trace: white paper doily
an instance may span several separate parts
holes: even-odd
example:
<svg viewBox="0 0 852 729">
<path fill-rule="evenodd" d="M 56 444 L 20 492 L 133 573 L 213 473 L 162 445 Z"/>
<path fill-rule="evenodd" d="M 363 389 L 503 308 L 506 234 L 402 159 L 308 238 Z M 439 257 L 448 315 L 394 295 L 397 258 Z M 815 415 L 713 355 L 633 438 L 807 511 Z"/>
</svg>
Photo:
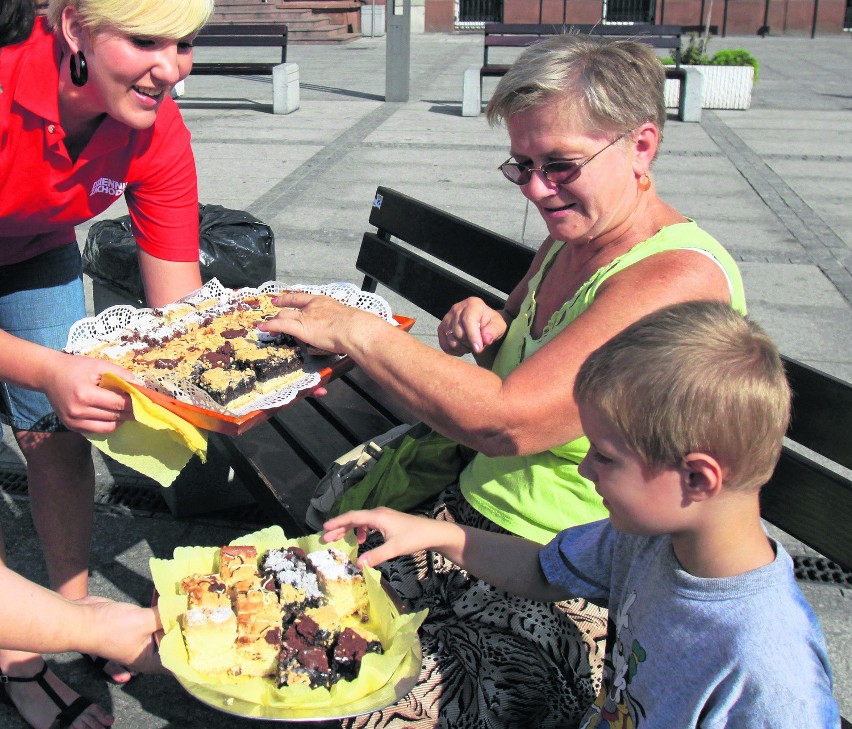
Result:
<svg viewBox="0 0 852 729">
<path fill-rule="evenodd" d="M 173 323 L 181 322 L 180 307 L 185 303 L 196 305 L 214 300 L 213 306 L 224 306 L 259 294 L 280 293 L 286 290 L 329 296 L 346 305 L 372 313 L 395 325 L 389 303 L 379 295 L 361 290 L 353 284 L 342 282 L 320 285 L 287 284 L 277 281 L 268 281 L 255 288 L 227 289 L 215 278 L 201 288 L 174 303 L 156 310 L 148 308 L 140 309 L 125 305 L 112 306 L 95 316 L 79 320 L 70 329 L 65 351 L 73 353 L 82 353 L 99 344 L 119 341 L 123 334 L 138 332 L 149 332 L 165 326 L 163 313 L 174 312 L 177 316 Z M 213 412 L 239 417 L 257 410 L 277 408 L 290 403 L 301 390 L 313 387 L 320 382 L 320 370 L 330 357 L 314 357 L 304 353 L 303 376 L 268 394 L 259 396 L 240 408 L 230 409 L 221 406 L 202 390 L 185 380 L 177 380 L 168 376 L 140 377 L 138 381 L 145 386 L 186 403 L 192 404 Z"/>
</svg>

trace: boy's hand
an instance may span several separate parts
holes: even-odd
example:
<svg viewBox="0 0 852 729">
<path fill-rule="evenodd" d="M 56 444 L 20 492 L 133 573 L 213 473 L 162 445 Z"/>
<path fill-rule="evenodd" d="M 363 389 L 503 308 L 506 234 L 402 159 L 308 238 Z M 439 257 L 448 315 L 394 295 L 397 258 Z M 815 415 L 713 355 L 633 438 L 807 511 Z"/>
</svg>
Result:
<svg viewBox="0 0 852 729">
<path fill-rule="evenodd" d="M 336 541 L 343 538 L 349 529 L 354 529 L 358 543 L 363 544 L 370 531 L 379 531 L 385 539 L 384 544 L 366 552 L 358 558 L 358 565 L 362 568 L 366 566 L 374 567 L 385 561 L 401 555 L 414 553 L 426 549 L 438 549 L 444 546 L 446 541 L 445 528 L 457 526 L 418 516 L 414 516 L 383 507 L 370 510 L 349 511 L 324 523 L 325 533 L 323 537 L 325 542 Z"/>
</svg>

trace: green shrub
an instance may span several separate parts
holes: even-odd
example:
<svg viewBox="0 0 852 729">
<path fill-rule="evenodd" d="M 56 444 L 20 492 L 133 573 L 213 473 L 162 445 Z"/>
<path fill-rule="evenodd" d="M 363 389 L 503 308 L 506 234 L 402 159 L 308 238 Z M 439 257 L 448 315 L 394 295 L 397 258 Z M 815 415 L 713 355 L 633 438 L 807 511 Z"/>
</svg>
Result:
<svg viewBox="0 0 852 729">
<path fill-rule="evenodd" d="M 754 81 L 757 82 L 759 73 L 759 62 L 749 52 L 743 49 L 729 49 L 716 52 L 710 60 L 710 65 L 731 66 L 740 66 L 751 65 L 754 69 Z"/>
<path fill-rule="evenodd" d="M 759 72 L 759 64 L 756 58 L 744 49 L 730 49 L 720 50 L 711 56 L 705 53 L 703 41 L 693 33 L 689 38 L 686 48 L 681 50 L 681 64 L 686 65 L 704 65 L 737 66 L 751 65 L 754 69 L 754 82 L 757 83 Z M 671 51 L 671 57 L 661 57 L 661 62 L 665 65 L 675 65 L 676 51 Z"/>
</svg>

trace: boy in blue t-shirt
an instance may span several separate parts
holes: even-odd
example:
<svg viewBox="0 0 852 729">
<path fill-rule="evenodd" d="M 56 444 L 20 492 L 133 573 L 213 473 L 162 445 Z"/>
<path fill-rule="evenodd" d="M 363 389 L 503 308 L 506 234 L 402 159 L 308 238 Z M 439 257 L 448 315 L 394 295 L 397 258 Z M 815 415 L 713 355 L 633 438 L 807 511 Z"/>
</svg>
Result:
<svg viewBox="0 0 852 729">
<path fill-rule="evenodd" d="M 380 508 L 344 514 L 326 523 L 326 541 L 333 541 L 354 527 L 361 543 L 370 529 L 383 533 L 385 544 L 361 555 L 360 565 L 374 565 L 399 555 L 431 548 L 498 588 L 536 600 L 557 601 L 577 596 L 608 603 L 610 618 L 602 689 L 580 727 L 660 728 L 840 727 L 822 630 L 795 583 L 790 555 L 765 533 L 760 518 L 758 491 L 774 472 L 789 419 L 790 393 L 777 348 L 759 327 L 719 302 L 691 302 L 662 309 L 634 323 L 590 355 L 576 378 L 574 392 L 585 434 L 592 445 L 579 470 L 595 484 L 610 513 L 609 519 L 567 529 L 545 546 L 514 536 L 491 533 Z"/>
</svg>

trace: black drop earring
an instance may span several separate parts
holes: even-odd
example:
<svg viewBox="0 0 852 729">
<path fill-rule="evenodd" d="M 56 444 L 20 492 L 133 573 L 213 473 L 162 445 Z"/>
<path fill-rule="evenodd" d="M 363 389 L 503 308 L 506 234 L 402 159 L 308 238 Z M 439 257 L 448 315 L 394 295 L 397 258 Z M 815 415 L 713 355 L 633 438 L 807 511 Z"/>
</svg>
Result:
<svg viewBox="0 0 852 729">
<path fill-rule="evenodd" d="M 88 71 L 85 57 L 82 51 L 78 51 L 76 54 L 72 54 L 70 58 L 70 73 L 72 82 L 75 86 L 82 87 L 87 83 L 88 77 Z"/>
</svg>

